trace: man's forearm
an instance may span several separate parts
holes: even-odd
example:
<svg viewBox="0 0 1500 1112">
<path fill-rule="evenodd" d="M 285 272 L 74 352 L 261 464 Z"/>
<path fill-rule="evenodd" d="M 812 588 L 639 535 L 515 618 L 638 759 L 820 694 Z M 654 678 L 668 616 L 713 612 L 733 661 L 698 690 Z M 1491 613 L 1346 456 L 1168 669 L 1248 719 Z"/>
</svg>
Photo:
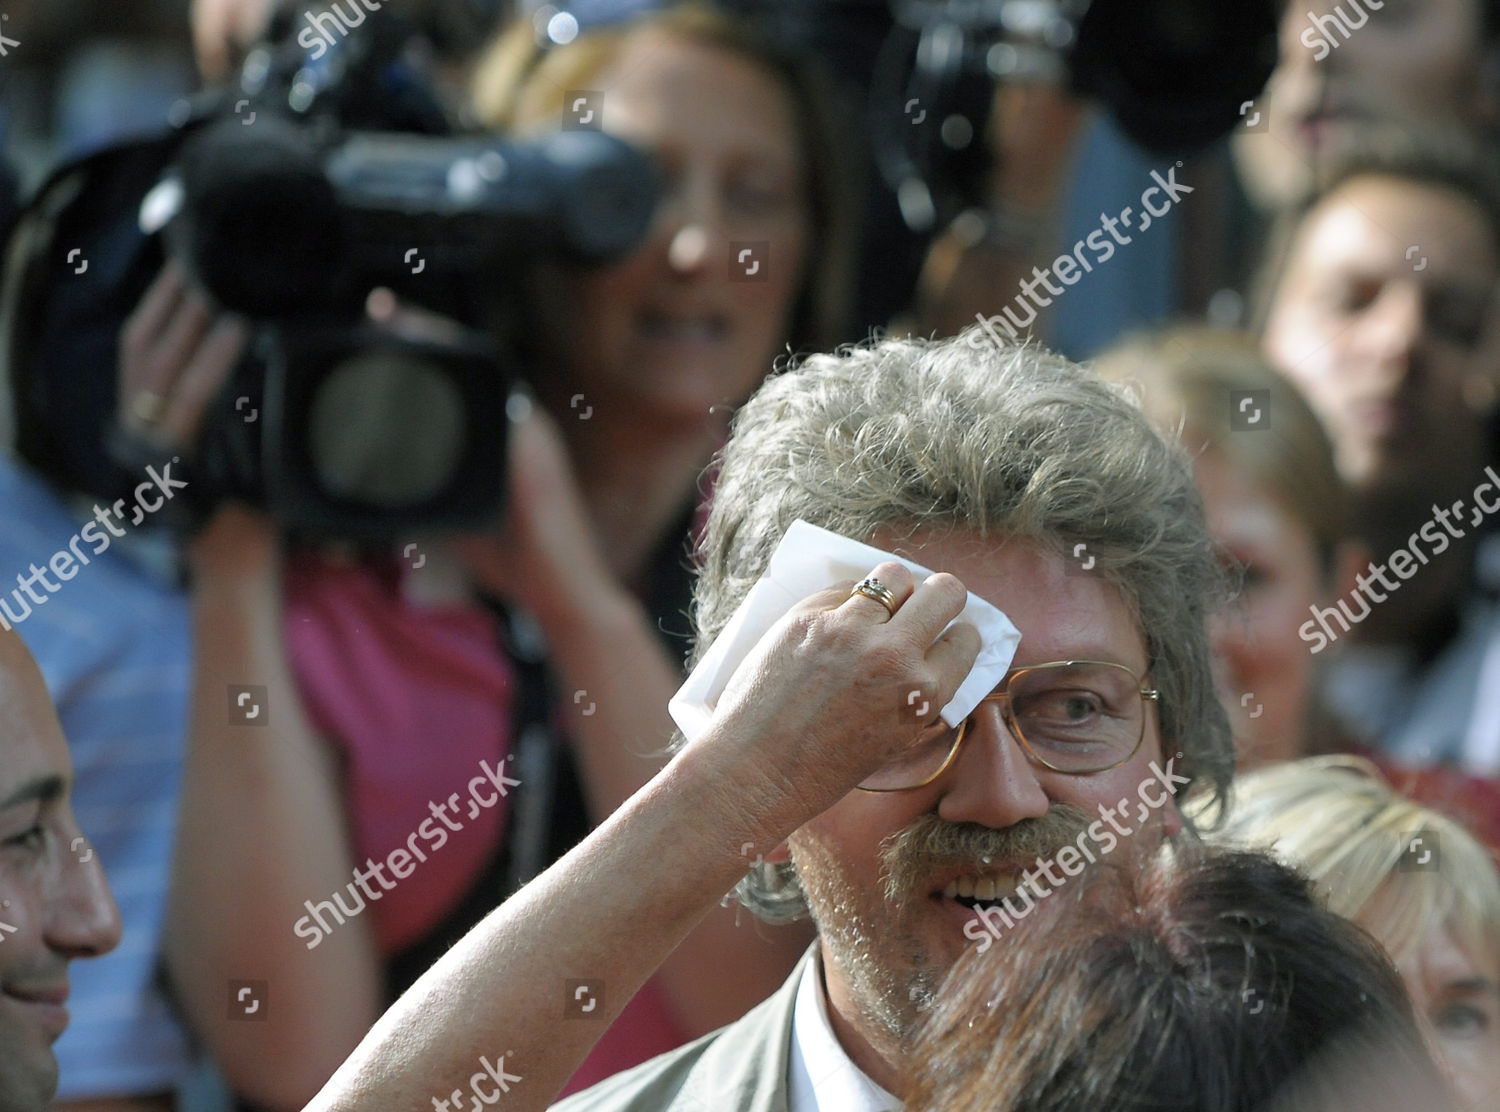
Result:
<svg viewBox="0 0 1500 1112">
<path fill-rule="evenodd" d="M 683 679 L 681 671 L 662 646 L 643 607 L 631 596 L 601 591 L 566 609 L 554 608 L 542 618 L 563 684 L 563 704 L 597 822 L 614 812 L 659 770 L 675 728 L 665 707 Z M 692 1039 L 737 1019 L 778 987 L 812 937 L 807 924 L 767 926 L 741 910 L 714 907 L 664 961 L 656 976 L 680 1032 Z M 741 857 L 743 874 L 754 855 Z"/>
<path fill-rule="evenodd" d="M 511 1077 L 503 1108 L 545 1110 L 609 1024 L 662 961 L 737 880 L 745 865 L 738 846 L 779 842 L 796 824 L 753 815 L 735 795 L 736 769 L 699 750 L 683 754 L 580 845 L 495 911 L 418 980 L 378 1024 L 306 1112 L 393 1112 L 440 1107 L 488 1065 Z M 563 1022 L 571 1009 L 577 1021 Z M 468 1107 L 467 1097 L 451 1107 Z"/>
</svg>

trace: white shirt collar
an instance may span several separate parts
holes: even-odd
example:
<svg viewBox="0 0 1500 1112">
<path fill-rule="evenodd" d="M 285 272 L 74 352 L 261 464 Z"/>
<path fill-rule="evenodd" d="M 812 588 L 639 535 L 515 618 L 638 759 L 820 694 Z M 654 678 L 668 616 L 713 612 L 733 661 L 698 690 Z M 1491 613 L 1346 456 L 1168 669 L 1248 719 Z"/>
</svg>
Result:
<svg viewBox="0 0 1500 1112">
<path fill-rule="evenodd" d="M 837 1039 L 830 1022 L 822 974 L 821 953 L 806 965 L 798 987 L 794 1010 L 789 1078 L 789 1112 L 901 1112 L 901 1103 L 870 1078 L 853 1062 Z"/>
</svg>

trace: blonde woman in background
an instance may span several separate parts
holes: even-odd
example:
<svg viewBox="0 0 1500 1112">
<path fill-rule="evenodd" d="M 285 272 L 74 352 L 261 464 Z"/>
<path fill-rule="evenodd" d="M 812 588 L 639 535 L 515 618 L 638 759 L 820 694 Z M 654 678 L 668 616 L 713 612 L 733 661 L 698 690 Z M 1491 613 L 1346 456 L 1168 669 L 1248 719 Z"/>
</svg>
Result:
<svg viewBox="0 0 1500 1112">
<path fill-rule="evenodd" d="M 1500 1105 L 1500 875 L 1490 854 L 1461 823 L 1396 793 L 1370 762 L 1354 756 L 1331 755 L 1274 765 L 1248 772 L 1236 779 L 1224 823 L 1211 838 L 1229 845 L 1267 850 L 1306 873 L 1330 909 L 1364 926 L 1384 947 L 1402 975 L 1428 1039 L 1467 1109 L 1492 1109 Z"/>
</svg>

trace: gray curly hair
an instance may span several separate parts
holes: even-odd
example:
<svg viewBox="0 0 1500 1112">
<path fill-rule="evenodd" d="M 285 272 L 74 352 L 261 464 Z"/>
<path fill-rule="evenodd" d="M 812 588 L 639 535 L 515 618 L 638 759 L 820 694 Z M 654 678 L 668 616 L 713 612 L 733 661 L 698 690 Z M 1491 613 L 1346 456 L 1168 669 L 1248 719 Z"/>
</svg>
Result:
<svg viewBox="0 0 1500 1112">
<path fill-rule="evenodd" d="M 1142 629 L 1159 702 L 1163 743 L 1181 752 L 1180 769 L 1221 799 L 1234 767 L 1229 727 L 1211 678 L 1206 618 L 1226 595 L 1187 458 L 1157 433 L 1130 395 L 1080 366 L 1032 345 L 999 344 L 977 327 L 952 339 L 887 339 L 811 356 L 771 377 L 737 414 L 715 486 L 695 591 L 695 664 L 762 573 L 787 527 L 797 518 L 864 541 L 880 528 L 947 524 L 977 533 L 1023 537 L 1066 554 L 1085 543 L 1101 574 L 1118 587 Z M 768 921 L 789 921 L 807 912 L 794 865 L 758 865 L 736 888 L 741 902 Z"/>
</svg>

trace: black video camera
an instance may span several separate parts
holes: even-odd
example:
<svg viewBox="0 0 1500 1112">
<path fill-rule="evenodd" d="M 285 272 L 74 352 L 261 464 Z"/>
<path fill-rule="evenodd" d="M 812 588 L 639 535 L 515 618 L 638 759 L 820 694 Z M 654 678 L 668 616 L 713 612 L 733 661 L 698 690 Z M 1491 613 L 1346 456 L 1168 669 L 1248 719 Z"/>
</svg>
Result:
<svg viewBox="0 0 1500 1112">
<path fill-rule="evenodd" d="M 101 173 L 96 164 L 53 217 L 52 254 L 72 238 L 106 256 L 99 275 L 114 333 L 160 265 L 163 247 L 217 303 L 252 320 L 252 349 L 210 410 L 187 470 L 189 499 L 201 509 L 230 496 L 263 505 L 285 526 L 306 534 L 382 541 L 408 532 L 470 528 L 494 519 L 504 502 L 508 394 L 526 368 L 497 340 L 524 311 L 520 295 L 528 266 L 547 258 L 588 265 L 624 254 L 644 236 L 656 205 L 655 177 L 646 156 L 598 130 L 579 128 L 523 143 L 455 133 L 423 63 L 421 36 L 401 17 L 377 6 L 354 25 L 310 34 L 313 12 L 300 6 L 278 13 L 267 40 L 250 51 L 236 88 L 186 107 L 168 140 L 120 153 Z M 6 345 L 21 413 L 34 412 L 41 428 L 18 427 L 18 446 L 65 482 L 107 496 L 115 479 L 161 453 L 115 429 L 106 461 L 78 449 L 78 420 L 58 413 L 70 400 L 47 366 L 48 347 L 67 349 L 69 321 L 104 308 L 68 300 L 70 276 L 53 265 L 27 277 L 38 331 Z M 372 326 L 364 315 L 367 295 L 378 286 L 461 325 L 418 340 Z M 113 255 L 138 213 L 137 242 L 124 262 Z M 114 405 L 113 373 L 104 402 L 91 398 L 95 417 Z"/>
<path fill-rule="evenodd" d="M 1227 133 L 1239 119 L 1244 104 L 1258 95 L 1277 62 L 1279 0 L 890 0 L 896 22 L 877 67 L 871 105 L 877 160 L 889 185 L 896 190 L 906 222 L 915 232 L 943 226 L 965 208 L 982 205 L 991 156 L 984 142 L 996 83 L 1046 80 L 1105 103 L 1127 135 L 1152 152 L 1182 156 Z M 924 112 L 930 127 L 911 126 L 916 111 Z"/>
</svg>

